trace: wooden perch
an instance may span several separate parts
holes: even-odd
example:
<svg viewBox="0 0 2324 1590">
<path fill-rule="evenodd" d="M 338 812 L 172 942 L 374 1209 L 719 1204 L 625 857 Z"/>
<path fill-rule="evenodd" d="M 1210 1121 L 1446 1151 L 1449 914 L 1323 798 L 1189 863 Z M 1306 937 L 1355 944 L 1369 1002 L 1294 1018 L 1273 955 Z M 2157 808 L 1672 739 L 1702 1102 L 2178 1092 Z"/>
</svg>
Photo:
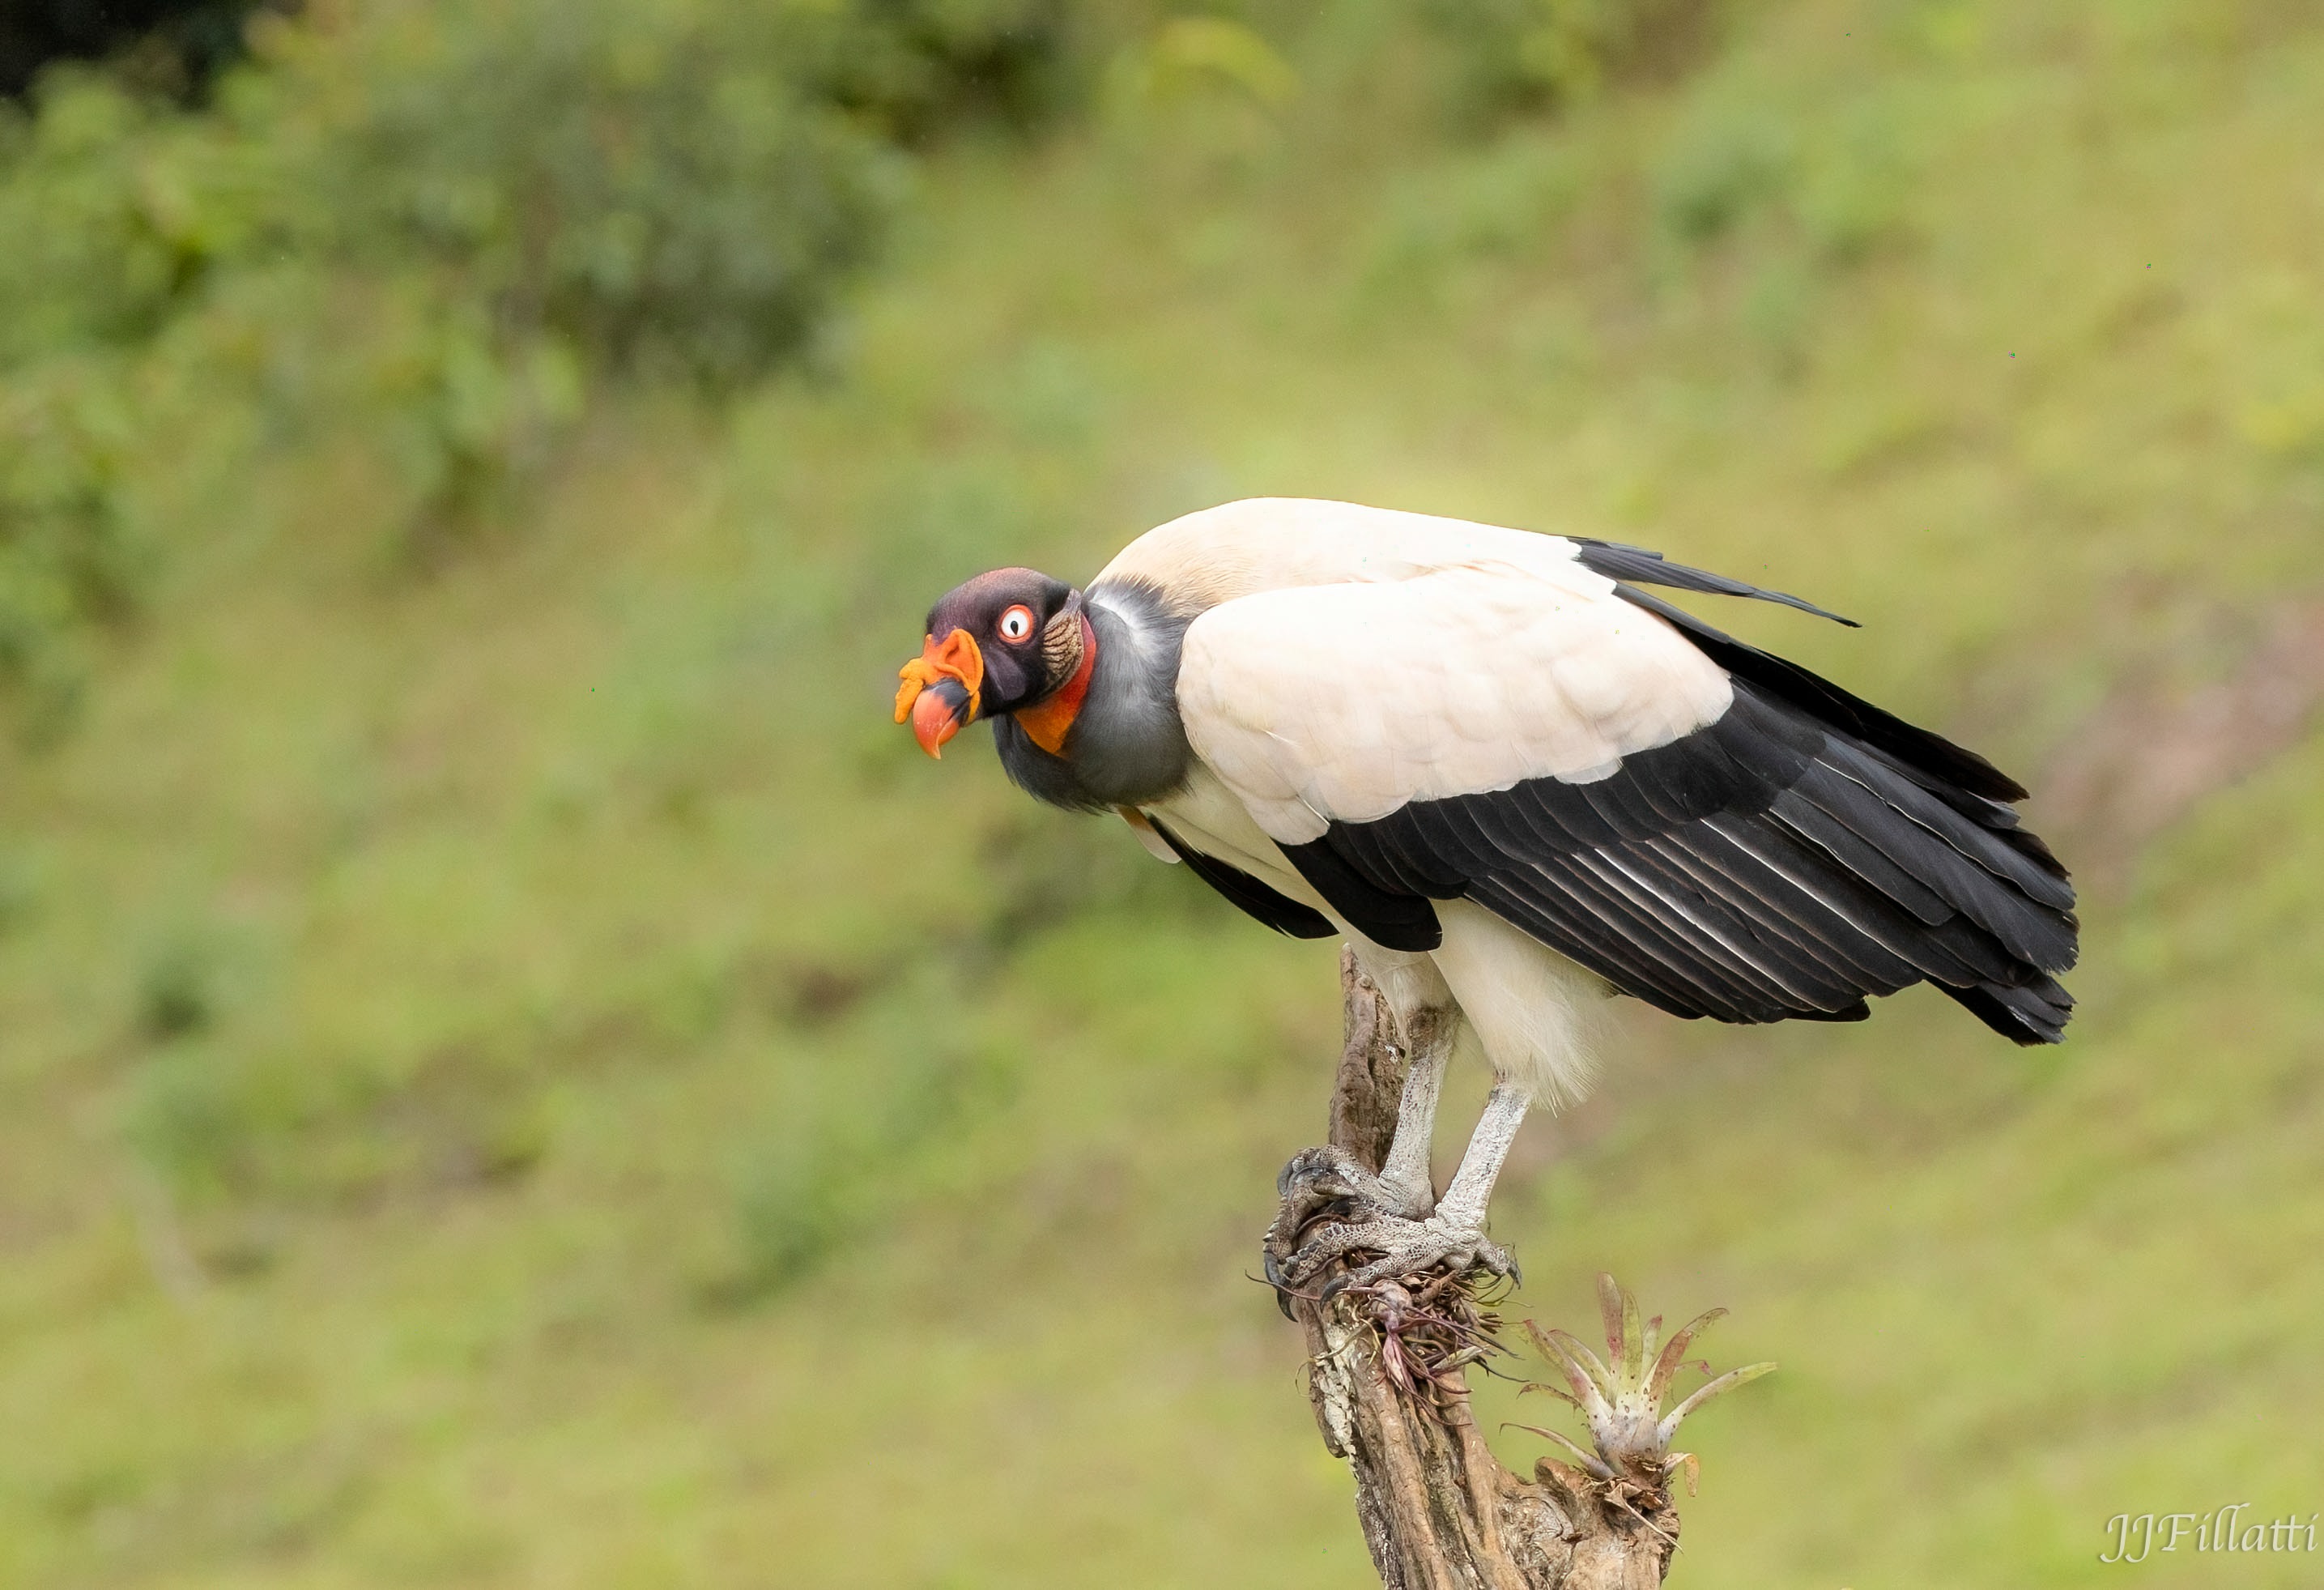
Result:
<svg viewBox="0 0 2324 1590">
<path fill-rule="evenodd" d="M 1387 1590 L 1651 1590 L 1664 1580 L 1680 1533 L 1669 1480 L 1694 1461 L 1668 1448 L 1680 1420 L 1711 1397 L 1773 1369 L 1766 1364 L 1722 1375 L 1665 1416 L 1660 1405 L 1689 1343 L 1720 1310 L 1701 1317 L 1655 1351 L 1659 1319 L 1642 1324 L 1635 1300 L 1603 1275 L 1600 1285 L 1610 1356 L 1605 1361 L 1564 1332 L 1528 1331 L 1572 1390 L 1540 1387 L 1583 1410 L 1595 1450 L 1546 1430 L 1574 1459 L 1540 1458 L 1530 1480 L 1507 1471 L 1490 1451 L 1471 1414 L 1465 1368 L 1499 1347 L 1480 1292 L 1492 1279 L 1478 1272 L 1421 1277 L 1319 1303 L 1308 1296 L 1289 1299 L 1309 1349 L 1309 1394 L 1325 1445 L 1354 1471 L 1359 1522 Z M 1345 1043 L 1331 1110 L 1331 1142 L 1377 1171 L 1393 1137 L 1407 1057 L 1384 1000 L 1344 952 Z M 1279 1257 L 1332 1213 L 1286 1207 L 1268 1239 Z"/>
</svg>

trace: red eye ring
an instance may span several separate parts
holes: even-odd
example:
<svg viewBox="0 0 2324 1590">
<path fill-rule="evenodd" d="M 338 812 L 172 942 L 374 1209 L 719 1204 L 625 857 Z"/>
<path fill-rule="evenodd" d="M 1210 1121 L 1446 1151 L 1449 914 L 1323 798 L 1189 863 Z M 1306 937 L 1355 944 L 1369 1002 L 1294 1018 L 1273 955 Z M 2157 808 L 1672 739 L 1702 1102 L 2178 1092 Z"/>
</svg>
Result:
<svg viewBox="0 0 2324 1590">
<path fill-rule="evenodd" d="M 1010 606 L 1001 615 L 997 625 L 997 633 L 1005 641 L 1015 642 L 1029 639 L 1035 629 L 1035 618 L 1029 607 L 1020 604 Z"/>
</svg>

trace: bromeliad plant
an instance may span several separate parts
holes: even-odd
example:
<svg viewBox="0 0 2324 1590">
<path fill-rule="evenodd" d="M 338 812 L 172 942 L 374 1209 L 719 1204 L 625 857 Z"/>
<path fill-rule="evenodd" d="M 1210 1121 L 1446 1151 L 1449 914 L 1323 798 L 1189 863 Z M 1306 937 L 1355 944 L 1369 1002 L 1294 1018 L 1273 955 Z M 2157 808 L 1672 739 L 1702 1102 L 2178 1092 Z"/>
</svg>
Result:
<svg viewBox="0 0 2324 1590">
<path fill-rule="evenodd" d="M 1523 1390 L 1545 1392 L 1577 1408 L 1587 1420 L 1595 1451 L 1554 1430 L 1519 1426 L 1561 1445 L 1587 1473 L 1626 1501 L 1632 1491 L 1666 1494 L 1669 1477 L 1683 1467 L 1692 1494 L 1700 1468 L 1693 1454 L 1669 1450 L 1682 1422 L 1711 1400 L 1775 1370 L 1772 1361 L 1738 1368 L 1716 1377 L 1664 1414 L 1663 1402 L 1691 1345 L 1726 1309 L 1711 1308 L 1673 1333 L 1656 1352 L 1661 1316 L 1642 1321 L 1636 1296 L 1602 1272 L 1597 1285 L 1609 1355 L 1605 1359 L 1568 1332 L 1524 1324 L 1537 1349 L 1563 1371 L 1571 1391 L 1531 1382 Z"/>
</svg>

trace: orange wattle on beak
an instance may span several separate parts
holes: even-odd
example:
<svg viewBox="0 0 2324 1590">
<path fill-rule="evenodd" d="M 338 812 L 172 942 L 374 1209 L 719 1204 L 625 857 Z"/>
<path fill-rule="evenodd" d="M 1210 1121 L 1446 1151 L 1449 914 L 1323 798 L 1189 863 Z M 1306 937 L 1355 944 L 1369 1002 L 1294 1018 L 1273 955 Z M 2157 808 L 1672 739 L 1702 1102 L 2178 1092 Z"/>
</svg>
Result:
<svg viewBox="0 0 2324 1590">
<path fill-rule="evenodd" d="M 931 758 L 940 758 L 942 745 L 978 715 L 984 667 L 980 649 L 968 631 L 955 628 L 939 643 L 933 635 L 927 637 L 922 655 L 899 669 L 900 684 L 895 700 L 895 722 L 911 722 L 918 743 Z"/>
</svg>

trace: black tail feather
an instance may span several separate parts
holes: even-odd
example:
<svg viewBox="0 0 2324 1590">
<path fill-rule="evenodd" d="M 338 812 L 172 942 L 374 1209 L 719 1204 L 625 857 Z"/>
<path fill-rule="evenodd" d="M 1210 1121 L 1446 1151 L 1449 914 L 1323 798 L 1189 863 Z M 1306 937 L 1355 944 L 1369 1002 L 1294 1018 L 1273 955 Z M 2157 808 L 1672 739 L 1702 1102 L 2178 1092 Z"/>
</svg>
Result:
<svg viewBox="0 0 2324 1590">
<path fill-rule="evenodd" d="M 1998 1033 L 2023 1047 L 2061 1042 L 2073 1007 L 2071 996 L 2052 979 L 2043 977 L 2038 984 L 2016 987 L 1992 982 L 1965 988 L 1940 983 L 1933 985 Z"/>
<path fill-rule="evenodd" d="M 1756 587 L 1715 573 L 1666 561 L 1661 552 L 1579 536 L 1567 538 L 1580 549 L 1576 558 L 1586 568 L 1618 582 L 1628 580 L 1705 593 L 1746 597 L 1785 605 L 1854 628 L 1861 627 L 1858 623 L 1790 594 Z"/>
</svg>

